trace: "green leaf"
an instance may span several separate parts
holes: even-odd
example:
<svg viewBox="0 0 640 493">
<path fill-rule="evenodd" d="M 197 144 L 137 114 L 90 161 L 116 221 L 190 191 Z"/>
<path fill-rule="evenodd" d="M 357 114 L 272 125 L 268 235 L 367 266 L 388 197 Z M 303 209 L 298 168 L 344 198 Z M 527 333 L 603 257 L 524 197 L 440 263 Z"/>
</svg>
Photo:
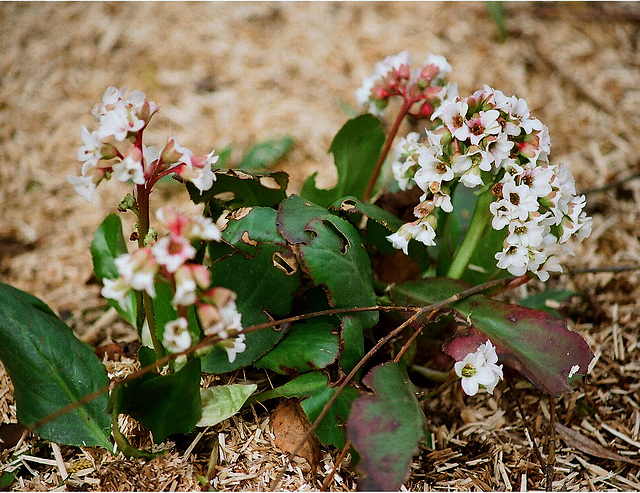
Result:
<svg viewBox="0 0 640 493">
<path fill-rule="evenodd" d="M 380 120 L 373 115 L 365 114 L 349 120 L 339 131 L 332 142 L 329 152 L 333 153 L 338 175 L 338 181 L 335 187 L 331 189 L 317 189 L 315 183 L 316 172 L 305 181 L 301 191 L 301 196 L 325 207 L 346 196 L 352 196 L 361 197 L 372 174 L 378 159 L 385 140 L 385 135 Z"/>
<path fill-rule="evenodd" d="M 152 300 L 156 328 L 156 332 L 160 340 L 163 341 L 164 328 L 167 323 L 177 319 L 178 317 L 177 313 L 172 304 L 173 294 L 173 290 L 167 281 L 156 281 L 155 286 L 156 296 Z"/>
<path fill-rule="evenodd" d="M 326 367 L 335 361 L 339 352 L 339 339 L 332 324 L 320 319 L 313 319 L 300 323 L 294 324 L 282 340 L 269 352 L 254 364 L 258 367 L 267 368 L 278 373 L 287 374 L 297 374 Z"/>
<path fill-rule="evenodd" d="M 295 397 L 302 398 L 301 404 L 311 423 L 319 416 L 324 407 L 335 394 L 338 388 L 328 387 L 328 377 L 319 372 L 311 372 L 302 375 L 273 390 L 260 394 L 257 400 L 262 401 L 277 397 L 291 398 Z M 319 440 L 325 445 L 332 445 L 338 448 L 344 447 L 346 443 L 345 426 L 352 402 L 358 397 L 359 393 L 357 389 L 347 386 L 343 390 L 316 429 L 316 434 Z"/>
<path fill-rule="evenodd" d="M 257 388 L 256 384 L 245 385 L 235 384 L 230 385 L 216 386 L 201 390 L 202 412 L 202 417 L 196 425 L 200 427 L 212 426 L 236 414 L 242 407 L 246 401 Z"/>
<path fill-rule="evenodd" d="M 277 230 L 276 223 L 276 210 L 264 207 L 254 207 L 239 219 L 232 219 L 223 233 L 224 238 L 239 251 L 215 261 L 210 268 L 213 284 L 233 290 L 237 295 L 236 305 L 242 316 L 243 328 L 270 320 L 265 311 L 275 316 L 286 316 L 290 311 L 294 293 L 300 285 L 300 274 L 291 248 Z M 234 363 L 229 363 L 226 352 L 218 348 L 204 359 L 203 366 L 205 371 L 213 373 L 223 373 L 245 366 L 253 362 L 270 350 L 283 334 L 269 328 L 246 335 L 246 350 L 238 355 Z"/>
<path fill-rule="evenodd" d="M 417 452 L 417 446 L 423 435 L 423 426 L 425 418 L 414 392 L 412 385 L 408 381 L 397 363 L 389 362 L 372 370 L 363 378 L 363 383 L 373 389 L 374 395 L 364 395 L 353 402 L 347 425 L 347 436 L 361 457 L 360 467 L 363 474 L 358 483 L 358 489 L 366 491 L 397 491 L 408 478 L 413 455 Z"/>
<path fill-rule="evenodd" d="M 267 169 L 273 165 L 279 160 L 284 157 L 293 145 L 294 139 L 288 135 L 280 138 L 264 141 L 253 146 L 245 155 L 237 168 L 248 171 L 258 171 Z"/>
<path fill-rule="evenodd" d="M 370 260 L 361 242 L 359 234 L 351 224 L 320 207 L 310 203 L 299 197 L 293 195 L 281 203 L 277 221 L 279 231 L 288 242 L 296 245 L 301 267 L 316 284 L 324 286 L 331 306 L 338 308 L 363 307 L 375 306 L 376 302 Z M 349 372 L 364 354 L 363 330 L 376 324 L 378 320 L 378 312 L 367 312 L 343 316 L 343 337 L 344 345 L 341 360 L 344 371 Z"/>
<path fill-rule="evenodd" d="M 196 204 L 210 202 L 210 207 L 215 210 L 222 209 L 235 210 L 244 207 L 256 206 L 275 207 L 286 198 L 286 192 L 289 176 L 283 172 L 261 172 L 249 173 L 239 170 L 228 169 L 215 172 L 216 180 L 211 189 L 201 193 L 192 183 L 186 183 L 192 201 Z"/>
<path fill-rule="evenodd" d="M 105 218 L 96 231 L 90 249 L 92 256 L 94 268 L 94 274 L 100 279 L 112 279 L 117 278 L 119 274 L 115 263 L 115 259 L 120 256 L 128 253 L 127 247 L 123 234 L 121 219 L 117 214 L 110 214 Z M 109 304 L 114 307 L 125 320 L 134 326 L 137 326 L 137 302 L 135 292 L 131 292 L 129 296 L 128 310 L 124 310 L 116 300 L 108 299 Z"/>
<path fill-rule="evenodd" d="M 465 319 L 470 321 L 472 328 L 448 342 L 443 349 L 456 360 L 462 360 L 468 353 L 476 351 L 479 345 L 489 339 L 496 348 L 499 361 L 517 370 L 537 387 L 546 392 L 555 395 L 572 390 L 566 379 L 574 364 L 579 366 L 578 374 L 585 374 L 593 355 L 583 338 L 577 333 L 569 330 L 565 321 L 554 317 L 548 313 L 475 295 L 459 301 L 451 305 Z M 391 293 L 394 302 L 400 305 L 407 304 L 426 305 L 443 300 L 470 287 L 465 282 L 444 278 L 433 278 L 403 284 L 392 288 Z"/>
<path fill-rule="evenodd" d="M 331 205 L 331 209 L 337 210 L 352 216 L 360 218 L 364 215 L 387 229 L 391 233 L 396 232 L 402 226 L 403 221 L 390 212 L 375 205 L 370 203 L 360 201 L 355 197 L 345 197 L 340 199 Z"/>
<path fill-rule="evenodd" d="M 7 491 L 13 482 L 14 482 L 16 475 L 15 473 L 12 473 L 5 471 L 0 474 L 0 491 Z"/>
<path fill-rule="evenodd" d="M 162 443 L 167 436 L 177 433 L 188 433 L 195 427 L 201 415 L 200 378 L 200 358 L 192 358 L 186 365 L 177 372 L 172 374 L 144 377 L 125 385 L 121 392 L 119 412 L 129 414 L 140 422 L 152 432 L 154 443 Z"/>
<path fill-rule="evenodd" d="M 58 319 L 47 305 L 31 295 L 0 282 L 0 357 L 14 385 L 18 419 L 24 426 L 31 426 L 62 408 L 108 385 L 106 371 L 90 347 L 77 339 L 68 326 Z M 103 394 L 83 406 L 37 428 L 36 432 L 43 438 L 58 443 L 79 446 L 98 446 L 110 448 L 110 420 L 106 413 L 107 397 Z"/>
<path fill-rule="evenodd" d="M 520 305 L 530 308 L 545 311 L 560 319 L 562 315 L 554 308 L 548 305 L 547 301 L 558 303 L 566 302 L 570 298 L 578 294 L 577 292 L 568 290 L 550 290 L 548 291 L 544 291 L 530 296 L 519 301 Z"/>
</svg>

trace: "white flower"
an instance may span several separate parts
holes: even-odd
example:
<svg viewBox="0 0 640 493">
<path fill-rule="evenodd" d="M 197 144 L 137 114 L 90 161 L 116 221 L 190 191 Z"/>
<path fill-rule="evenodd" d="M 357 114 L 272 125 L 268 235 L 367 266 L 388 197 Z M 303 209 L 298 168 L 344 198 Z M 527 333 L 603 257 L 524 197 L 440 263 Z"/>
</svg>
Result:
<svg viewBox="0 0 640 493">
<path fill-rule="evenodd" d="M 123 310 L 127 311 L 130 307 L 129 306 L 130 301 L 129 294 L 131 291 L 131 287 L 127 285 L 121 277 L 114 279 L 109 279 L 107 278 L 103 279 L 103 288 L 101 289 L 101 293 L 104 298 L 112 299 L 117 301 Z"/>
<path fill-rule="evenodd" d="M 411 239 L 414 239 L 422 243 L 426 246 L 434 246 L 436 245 L 435 241 L 436 233 L 428 218 L 435 216 L 429 216 L 411 223 L 406 223 L 401 226 L 396 233 L 393 234 L 386 237 L 392 244 L 395 249 L 402 249 L 405 254 L 408 255 L 408 244 Z"/>
<path fill-rule="evenodd" d="M 502 195 L 505 201 L 509 202 L 511 205 L 512 218 L 524 221 L 528 218 L 530 213 L 538 211 L 539 205 L 536 197 L 531 191 L 527 185 L 517 185 L 510 175 L 507 180 L 503 185 L 502 190 Z"/>
<path fill-rule="evenodd" d="M 101 150 L 103 144 L 100 138 L 98 138 L 97 131 L 89 132 L 87 128 L 83 125 L 81 135 L 83 144 L 77 151 L 77 159 L 83 163 L 82 170 L 82 175 L 86 175 L 89 169 L 95 167 L 102 157 Z"/>
<path fill-rule="evenodd" d="M 394 149 L 394 160 L 392 164 L 392 171 L 400 189 L 405 190 L 412 188 L 413 184 L 411 180 L 417 166 L 414 157 L 420 146 L 420 135 L 416 132 L 412 132 L 400 140 Z"/>
<path fill-rule="evenodd" d="M 117 102 L 123 99 L 126 92 L 127 86 L 123 86 L 120 90 L 113 86 L 109 86 L 105 91 L 102 98 L 102 102 L 95 105 L 92 112 L 96 121 L 100 121 L 101 116 L 105 114 L 114 107 Z"/>
<path fill-rule="evenodd" d="M 246 350 L 245 335 L 241 334 L 232 340 L 227 341 L 223 341 L 221 344 L 224 348 L 227 353 L 229 363 L 233 363 L 236 359 L 236 355 Z"/>
<path fill-rule="evenodd" d="M 423 63 L 423 66 L 426 67 L 430 65 L 435 65 L 439 71 L 436 77 L 433 78 L 433 80 L 438 80 L 443 78 L 452 71 L 452 68 L 444 56 L 440 55 L 429 54 Z"/>
<path fill-rule="evenodd" d="M 176 289 L 172 302 L 174 306 L 180 305 L 184 306 L 193 305 L 196 301 L 196 290 L 198 286 L 201 288 L 207 288 L 210 283 L 210 271 L 205 267 L 198 264 L 184 264 L 179 267 L 174 274 L 174 278 Z"/>
<path fill-rule="evenodd" d="M 98 131 L 98 137 L 102 139 L 112 136 L 118 141 L 124 141 L 129 132 L 136 132 L 142 129 L 145 125 L 145 121 L 141 119 L 125 105 L 125 101 L 118 101 L 113 108 L 105 113 L 100 119 L 100 125 Z"/>
<path fill-rule="evenodd" d="M 119 162 L 114 164 L 112 167 L 114 175 L 119 181 L 124 182 L 131 180 L 136 184 L 141 185 L 145 183 L 144 171 L 142 161 L 142 154 L 137 147 L 133 147 L 127 156 Z"/>
<path fill-rule="evenodd" d="M 89 202 L 96 202 L 97 198 L 95 191 L 96 189 L 96 185 L 92 176 L 77 176 L 69 174 L 67 176 L 67 182 L 71 184 L 79 195 Z"/>
<path fill-rule="evenodd" d="M 471 118 L 465 122 L 469 129 L 470 140 L 473 145 L 477 145 L 485 137 L 498 134 L 501 130 L 501 126 L 497 120 L 500 115 L 499 110 L 491 109 L 480 113 L 476 118 Z"/>
<path fill-rule="evenodd" d="M 162 238 L 153 246 L 151 250 L 156 260 L 159 264 L 164 265 L 169 272 L 173 273 L 188 260 L 195 256 L 196 251 L 187 239 L 181 236 L 171 234 Z"/>
<path fill-rule="evenodd" d="M 169 322 L 164 326 L 163 343 L 166 349 L 171 353 L 181 352 L 187 349 L 191 346 L 192 342 L 191 336 L 188 329 L 188 322 L 185 317 L 180 317 L 177 319 Z"/>
<path fill-rule="evenodd" d="M 186 153 L 179 159 L 182 165 L 176 166 L 176 171 L 181 178 L 192 183 L 202 192 L 211 188 L 216 180 L 215 174 L 212 170 L 211 166 L 218 161 L 219 156 L 214 156 L 215 150 L 213 150 L 206 156 L 202 156 L 194 157 Z"/>
<path fill-rule="evenodd" d="M 443 102 L 438 111 L 438 115 L 442 120 L 445 125 L 450 132 L 453 138 L 463 141 L 470 137 L 470 131 L 469 127 L 466 123 L 466 114 L 468 110 L 468 105 L 466 100 L 457 99 L 459 100 Z"/>
<path fill-rule="evenodd" d="M 418 163 L 420 167 L 414 176 L 414 180 L 419 187 L 424 191 L 430 190 L 435 193 L 440 190 L 440 183 L 450 181 L 454 178 L 454 173 L 450 166 L 433 153 L 432 149 L 427 147 L 421 147 L 418 151 Z"/>
<path fill-rule="evenodd" d="M 503 378 L 502 365 L 496 365 L 498 359 L 494 347 L 488 339 L 485 344 L 480 345 L 477 351 L 473 353 L 469 353 L 462 361 L 457 361 L 454 366 L 454 371 L 461 379 L 461 385 L 466 394 L 472 396 L 476 394 L 481 386 L 486 389 L 492 395 L 499 380 Z"/>
<path fill-rule="evenodd" d="M 494 255 L 497 261 L 497 267 L 506 270 L 511 274 L 515 276 L 519 276 L 524 275 L 527 271 L 527 267 L 529 263 L 529 248 L 521 245 L 509 245 L 502 250 Z"/>
<path fill-rule="evenodd" d="M 114 262 L 125 284 L 138 291 L 146 291 L 151 297 L 155 297 L 155 291 L 154 280 L 158 267 L 150 249 L 146 247 L 137 249 L 132 253 L 122 255 L 116 258 Z"/>
<path fill-rule="evenodd" d="M 545 231 L 545 227 L 541 225 L 535 220 L 529 221 L 522 221 L 516 220 L 509 223 L 508 228 L 509 234 L 505 240 L 508 245 L 518 245 L 536 247 L 540 246 L 543 242 L 543 238 Z"/>
</svg>

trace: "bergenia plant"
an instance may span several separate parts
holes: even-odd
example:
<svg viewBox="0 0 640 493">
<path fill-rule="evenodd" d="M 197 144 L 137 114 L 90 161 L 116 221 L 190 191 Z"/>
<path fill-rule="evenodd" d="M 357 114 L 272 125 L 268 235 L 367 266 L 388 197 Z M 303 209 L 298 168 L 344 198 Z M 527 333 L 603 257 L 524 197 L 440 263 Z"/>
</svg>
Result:
<svg viewBox="0 0 640 493">
<path fill-rule="evenodd" d="M 143 369 L 109 386 L 103 365 L 40 300 L 6 285 L 0 285 L 0 356 L 14 381 L 19 419 L 42 437 L 67 444 L 112 447 L 128 456 L 154 455 L 132 447 L 118 427 L 118 416 L 125 413 L 141 422 L 158 444 L 171 435 L 217 424 L 252 403 L 297 397 L 322 445 L 357 451 L 360 489 L 397 490 L 408 477 L 412 457 L 431 424 L 420 403 L 457 381 L 468 396 L 494 393 L 508 373 L 517 373 L 551 396 L 571 391 L 571 384 L 587 371 L 593 355 L 580 335 L 568 329 L 566 322 L 547 312 L 497 300 L 490 296 L 536 278 L 543 281 L 560 272 L 572 238 L 587 238 L 592 227 L 568 167 L 550 162 L 550 137 L 546 126 L 532 115 L 525 101 L 486 86 L 465 98 L 447 78 L 452 68 L 443 56 L 430 55 L 416 68 L 405 50 L 378 63 L 355 96 L 367 112 L 346 122 L 330 145 L 339 177 L 332 189 L 318 189 L 312 174 L 297 195 L 289 192 L 286 173 L 264 170 L 290 147 L 290 140 L 260 144 L 260 152 L 249 151 L 237 170 L 227 166 L 228 153 L 196 155 L 172 137 L 161 148 L 145 144 L 142 134 L 160 108 L 141 92 L 109 87 L 93 110 L 98 129 L 81 128 L 81 174 L 67 179 L 89 202 L 97 198 L 96 186 L 112 177 L 134 188 L 117 206 L 118 213 L 134 213 L 137 219 L 128 248 L 119 215 L 110 213 L 96 231 L 91 248 L 95 274 L 102 282 L 101 294 L 138 331 L 143 344 L 137 356 Z M 193 203 L 202 205 L 202 215 L 187 215 L 164 203 L 151 215 L 153 190 L 168 176 L 184 184 Z M 270 376 L 263 384 L 239 383 L 201 390 L 201 372 L 222 374 L 256 368 Z M 446 365 L 418 372 L 430 358 L 419 349 L 434 338 L 447 340 L 440 350 L 451 357 Z M 417 266 L 408 280 L 381 268 L 400 250 Z M 38 406 L 33 380 L 25 377 L 27 364 L 49 390 L 47 403 Z M 19 332 L 52 346 L 46 354 L 23 342 Z M 387 135 L 380 120 L 392 107 L 398 111 Z M 402 122 L 409 117 L 420 131 L 399 135 Z M 432 389 L 415 375 L 439 375 Z M 270 158 L 250 164 L 258 155 Z"/>
</svg>

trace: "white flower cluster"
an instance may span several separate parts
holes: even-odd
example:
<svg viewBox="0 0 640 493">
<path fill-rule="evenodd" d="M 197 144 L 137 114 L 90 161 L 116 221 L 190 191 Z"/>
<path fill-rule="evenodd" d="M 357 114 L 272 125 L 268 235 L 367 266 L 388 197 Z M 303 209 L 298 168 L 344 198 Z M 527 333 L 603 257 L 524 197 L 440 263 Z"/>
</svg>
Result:
<svg viewBox="0 0 640 493">
<path fill-rule="evenodd" d="M 415 239 L 428 246 L 435 245 L 437 222 L 434 212 L 438 208 L 450 213 L 453 209 L 450 194 L 452 186 L 457 182 L 471 189 L 491 188 L 496 200 L 490 204 L 493 229 L 507 228 L 508 234 L 504 242 L 504 249 L 496 254 L 497 266 L 517 276 L 532 271 L 544 282 L 552 271 L 562 271 L 559 261 L 559 254 L 572 252 L 564 243 L 573 235 L 582 240 L 591 233 L 591 220 L 583 210 L 585 203 L 584 196 L 577 197 L 572 175 L 565 166 L 549 164 L 550 142 L 548 128 L 530 114 L 526 101 L 515 96 L 507 97 L 501 92 L 486 86 L 467 98 L 458 97 L 456 88 L 447 88 L 447 97 L 433 113 L 431 119 L 440 124 L 433 130 L 427 130 L 424 139 L 414 132 L 399 141 L 394 150 L 393 174 L 401 189 L 408 189 L 416 185 L 424 192 L 415 211 L 416 221 L 404 225 L 388 238 L 395 248 L 408 252 L 408 241 Z"/>
<path fill-rule="evenodd" d="M 364 79 L 362 85 L 356 92 L 356 98 L 359 105 L 367 107 L 367 111 L 378 116 L 382 115 L 390 97 L 395 96 L 402 96 L 407 100 L 419 101 L 431 97 L 440 97 L 444 77 L 451 71 L 451 66 L 444 57 L 436 55 L 429 55 L 425 60 L 422 68 L 412 72 L 410 67 L 413 62 L 408 51 L 405 50 L 394 56 L 387 57 L 382 61 L 377 63 L 374 70 L 374 74 Z"/>
<path fill-rule="evenodd" d="M 216 178 L 210 166 L 219 160 L 213 151 L 206 156 L 194 157 L 192 151 L 179 145 L 172 138 L 162 150 L 142 144 L 141 135 L 152 117 L 160 107 L 148 99 L 142 91 L 134 91 L 125 99 L 126 87 L 118 89 L 112 86 L 105 91 L 101 102 L 93 108 L 92 113 L 99 124 L 98 129 L 91 132 L 83 126 L 81 135 L 83 144 L 77 151 L 77 159 L 83 163 L 80 176 L 68 175 L 67 179 L 74 187 L 78 194 L 89 201 L 96 201 L 95 188 L 103 180 L 115 176 L 117 180 L 124 182 L 131 181 L 137 185 L 151 185 L 165 174 L 176 173 L 181 179 L 192 182 L 201 192 L 210 188 Z M 122 153 L 115 145 L 128 139 L 133 140 L 133 145 Z"/>
<path fill-rule="evenodd" d="M 461 384 L 463 389 L 466 394 L 472 396 L 476 394 L 481 387 L 486 389 L 492 395 L 499 380 L 503 378 L 502 364 L 497 366 L 498 359 L 495 348 L 489 340 L 485 344 L 481 344 L 476 352 L 470 353 L 461 361 L 457 361 L 454 365 L 454 370 L 457 376 L 461 378 Z"/>
<path fill-rule="evenodd" d="M 233 339 L 228 339 L 242 329 L 241 316 L 235 305 L 235 293 L 223 288 L 209 288 L 211 282 L 209 270 L 205 266 L 191 262 L 197 253 L 191 242 L 200 240 L 221 241 L 221 231 L 211 219 L 201 216 L 189 217 L 170 207 L 159 208 L 156 216 L 161 225 L 170 232 L 151 245 L 117 257 L 115 261 L 119 276 L 114 279 L 103 278 L 102 296 L 115 300 L 127 311 L 131 290 L 145 291 L 152 297 L 156 296 L 155 285 L 158 275 L 172 284 L 174 292 L 172 303 L 179 313 L 184 312 L 188 306 L 195 305 L 203 323 L 203 329 L 206 335 L 214 333 L 226 339 L 219 344 L 227 351 L 230 362 L 234 360 L 237 353 L 245 350 L 243 333 Z M 168 352 L 181 352 L 193 343 L 186 318 L 182 316 L 164 326 L 163 342 Z"/>
</svg>

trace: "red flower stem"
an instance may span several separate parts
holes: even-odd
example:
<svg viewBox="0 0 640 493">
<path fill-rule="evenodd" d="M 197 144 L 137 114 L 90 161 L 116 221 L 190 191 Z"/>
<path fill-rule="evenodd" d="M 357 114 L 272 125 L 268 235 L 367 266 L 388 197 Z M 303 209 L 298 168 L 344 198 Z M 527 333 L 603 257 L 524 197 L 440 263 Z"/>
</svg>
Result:
<svg viewBox="0 0 640 493">
<path fill-rule="evenodd" d="M 375 168 L 370 178 L 362 197 L 362 202 L 368 202 L 371 198 L 374 188 L 386 158 L 404 117 L 408 114 L 409 110 L 414 102 L 414 100 L 406 98 L 401 109 L 388 136 Z"/>
</svg>

